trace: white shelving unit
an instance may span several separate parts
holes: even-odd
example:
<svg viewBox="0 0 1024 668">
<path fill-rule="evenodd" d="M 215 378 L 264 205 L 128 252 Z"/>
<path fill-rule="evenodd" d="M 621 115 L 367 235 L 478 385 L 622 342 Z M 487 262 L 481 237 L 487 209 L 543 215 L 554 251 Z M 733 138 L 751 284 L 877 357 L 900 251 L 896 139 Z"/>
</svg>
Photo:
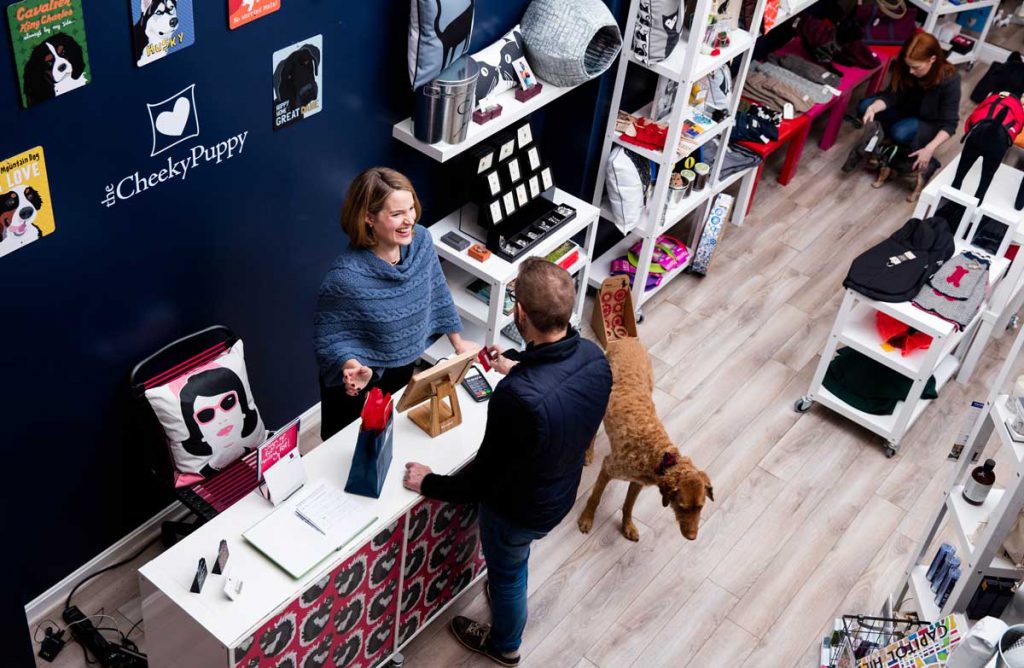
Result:
<svg viewBox="0 0 1024 668">
<path fill-rule="evenodd" d="M 893 303 L 877 301 L 866 297 L 851 289 L 847 289 L 829 337 L 821 356 L 808 394 L 797 401 L 796 410 L 806 412 L 815 401 L 884 438 L 887 442 L 886 455 L 894 456 L 902 438 L 931 403 L 921 396 L 930 377 L 935 376 L 937 392 L 952 378 L 973 345 L 972 341 L 987 308 L 984 303 L 968 326 L 959 331 L 950 322 L 919 309 L 908 302 Z M 823 386 L 824 377 L 836 351 L 841 346 L 849 347 L 912 380 L 907 399 L 898 403 L 892 415 L 870 415 L 851 406 Z M 931 345 L 926 350 L 917 350 L 906 356 L 897 351 L 888 352 L 882 349 L 875 325 L 876 312 L 882 312 L 933 338 Z M 989 274 L 990 289 L 999 283 L 1010 262 L 998 254 L 992 258 Z M 967 241 L 957 238 L 956 253 L 970 249 L 983 252 L 970 246 Z"/>
<path fill-rule="evenodd" d="M 751 58 L 756 34 L 764 9 L 764 0 L 759 0 L 753 16 L 751 31 L 735 29 L 730 32 L 730 44 L 714 56 L 701 53 L 701 37 L 705 33 L 713 0 L 697 0 L 692 26 L 666 60 L 656 63 L 643 63 L 630 48 L 636 26 L 640 0 L 632 0 L 624 34 L 623 56 L 619 60 L 609 116 L 593 200 L 594 206 L 602 206 L 605 175 L 609 155 L 613 147 L 620 146 L 659 164 L 658 176 L 648 200 L 649 204 L 638 220 L 617 225 L 624 238 L 594 262 L 589 283 L 596 288 L 609 274 L 611 260 L 622 255 L 637 241 L 641 242 L 637 272 L 632 290 L 633 302 L 639 314 L 643 304 L 684 270 L 677 270 L 666 276 L 656 289 L 645 290 L 649 266 L 657 237 L 700 209 L 700 219 L 705 219 L 713 197 L 742 179 L 741 193 L 734 207 L 733 224 L 741 224 L 753 186 L 755 170 L 749 169 L 722 180 L 720 176 L 723 158 Z M 668 189 L 673 164 L 678 161 L 677 148 L 684 121 L 690 108 L 690 94 L 693 84 L 717 68 L 730 63 L 737 58 L 741 59 L 737 76 L 733 77 L 733 94 L 727 119 L 708 128 L 698 137 L 688 141 L 685 150 L 690 153 L 714 138 L 719 137 L 718 151 L 708 185 L 679 203 L 666 208 Z M 623 141 L 615 131 L 617 110 L 621 109 L 626 78 L 631 65 L 642 68 L 679 84 L 671 110 L 667 118 L 668 128 L 666 144 L 662 151 L 651 151 Z M 636 114 L 643 115 L 651 108 L 648 104 Z M 690 243 L 701 233 L 699 223 Z M 617 221 L 612 215 L 605 215 L 609 220 Z"/>
<path fill-rule="evenodd" d="M 407 118 L 393 126 L 393 137 L 437 161 L 443 163 L 453 158 L 482 141 L 509 127 L 572 90 L 575 87 L 559 87 L 542 81 L 543 87 L 540 93 L 525 102 L 518 101 L 515 97 L 515 88 L 494 97 L 494 101 L 502 106 L 501 115 L 481 125 L 470 121 L 466 139 L 458 144 L 443 142 L 435 144 L 427 144 L 417 139 L 413 132 L 413 118 Z"/>
<path fill-rule="evenodd" d="M 1024 328 L 1018 333 L 972 429 L 949 484 L 942 503 L 934 517 L 927 533 L 914 553 L 904 573 L 904 581 L 897 593 L 897 608 L 901 607 L 909 594 L 922 619 L 935 620 L 954 612 L 963 611 L 985 576 L 1019 579 L 1024 578 L 1024 569 L 1011 562 L 1002 551 L 1001 545 L 1024 506 L 1024 444 L 1013 442 L 1006 424 L 1012 415 L 1006 405 L 1008 397 L 1003 391 L 1024 345 Z M 926 577 L 927 569 L 938 547 L 932 544 L 948 515 L 954 530 L 956 552 L 961 561 L 961 577 L 943 606 L 937 604 Z M 1014 470 L 997 469 L 996 488 L 992 489 L 982 506 L 967 504 L 962 495 L 965 481 L 991 439 L 993 432 L 997 435 L 996 444 L 1013 453 Z"/>
<path fill-rule="evenodd" d="M 579 276 L 574 318 L 578 322 L 581 317 L 599 215 L 597 208 L 557 188 L 550 193 L 550 199 L 557 204 L 566 204 L 576 209 L 576 217 L 546 236 L 535 246 L 513 263 L 492 254 L 484 263 L 469 257 L 468 250 L 458 251 L 439 240 L 450 231 L 465 237 L 471 237 L 482 245 L 485 240 L 484 230 L 477 225 L 477 211 L 475 205 L 467 205 L 430 226 L 430 232 L 457 309 L 463 321 L 464 337 L 485 345 L 497 344 L 505 348 L 516 347 L 516 343 L 500 334 L 501 329 L 512 321 L 512 316 L 504 313 L 502 308 L 506 287 L 514 279 L 523 260 L 531 256 L 545 256 L 576 235 L 585 231 L 585 239 L 580 251 L 580 258 L 568 271 Z M 452 352 L 448 339 L 442 336 L 423 356 L 433 363 Z M 486 304 L 466 290 L 466 286 L 479 278 L 490 284 L 490 303 Z"/>
<path fill-rule="evenodd" d="M 923 218 L 933 215 L 945 199 L 965 206 L 965 212 L 956 236 L 972 241 L 982 218 L 987 217 L 1008 227 L 996 254 L 1007 274 L 989 297 L 981 316 L 976 337 L 959 371 L 958 382 L 967 383 L 991 337 L 999 337 L 1006 329 L 1011 316 L 1020 308 L 1024 292 L 1024 258 L 1017 257 L 1011 262 L 1005 262 L 1006 251 L 1010 244 L 1024 245 L 1024 211 L 1017 211 L 1014 206 L 1014 200 L 1024 172 L 1004 164 L 1000 165 L 982 203 L 968 193 L 975 193 L 980 178 L 981 162 L 977 161 L 966 175 L 961 190 L 954 189 L 951 184 L 960 160 L 960 155 L 935 176 L 922 193 L 914 212 L 915 217 Z"/>
<path fill-rule="evenodd" d="M 931 34 L 935 34 L 938 23 L 944 17 L 967 11 L 986 8 L 991 8 L 985 23 L 976 40 L 974 47 L 969 54 L 950 53 L 948 59 L 953 65 L 967 63 L 970 69 L 977 60 L 980 49 L 985 42 L 995 16 L 1000 0 L 981 0 L 974 2 L 963 1 L 959 4 L 955 4 L 949 0 L 909 0 L 913 5 L 924 11 L 927 15 L 922 30 Z M 941 45 L 948 49 L 948 44 Z"/>
</svg>

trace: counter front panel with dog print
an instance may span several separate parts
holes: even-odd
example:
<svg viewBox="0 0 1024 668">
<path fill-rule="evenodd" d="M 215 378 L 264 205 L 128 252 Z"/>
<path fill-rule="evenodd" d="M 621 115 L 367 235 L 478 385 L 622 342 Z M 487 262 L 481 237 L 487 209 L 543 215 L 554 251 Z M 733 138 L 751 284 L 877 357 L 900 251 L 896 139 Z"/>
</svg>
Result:
<svg viewBox="0 0 1024 668">
<path fill-rule="evenodd" d="M 23 106 L 27 108 L 88 84 L 92 77 L 89 62 L 81 0 L 25 0 L 8 6 L 8 23 L 11 31 L 13 51 Z"/>
<path fill-rule="evenodd" d="M 55 225 L 44 156 L 42 147 L 36 147 L 25 152 L 0 162 L 0 257 L 53 233 Z"/>
</svg>

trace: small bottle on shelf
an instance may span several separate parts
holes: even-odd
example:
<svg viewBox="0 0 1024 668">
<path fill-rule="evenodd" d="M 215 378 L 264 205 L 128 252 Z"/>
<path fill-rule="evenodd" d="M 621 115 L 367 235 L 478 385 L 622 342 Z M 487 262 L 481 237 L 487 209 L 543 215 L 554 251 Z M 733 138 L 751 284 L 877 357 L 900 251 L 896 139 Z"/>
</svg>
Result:
<svg viewBox="0 0 1024 668">
<path fill-rule="evenodd" d="M 995 476 L 994 471 L 995 461 L 991 459 L 987 459 L 982 466 L 975 467 L 972 472 L 964 487 L 962 495 L 965 501 L 973 505 L 979 506 L 983 504 L 995 481 Z"/>
</svg>

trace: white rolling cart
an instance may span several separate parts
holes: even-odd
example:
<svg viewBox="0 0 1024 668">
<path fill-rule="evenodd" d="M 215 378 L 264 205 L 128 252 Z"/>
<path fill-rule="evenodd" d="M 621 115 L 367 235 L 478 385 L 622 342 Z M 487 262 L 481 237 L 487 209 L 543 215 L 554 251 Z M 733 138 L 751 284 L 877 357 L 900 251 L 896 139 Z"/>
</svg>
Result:
<svg viewBox="0 0 1024 668">
<path fill-rule="evenodd" d="M 890 303 L 873 300 L 848 288 L 818 364 L 809 392 L 796 402 L 795 409 L 804 413 L 817 402 L 881 436 L 887 441 L 886 454 L 891 457 L 895 454 L 904 435 L 931 402 L 921 397 L 929 379 L 934 375 L 938 392 L 968 360 L 976 361 L 988 337 L 975 337 L 985 322 L 994 322 L 990 306 L 992 295 L 1002 298 L 1017 277 L 1003 279 L 1011 262 L 1004 256 L 1016 232 L 1004 235 L 996 254 L 988 253 L 972 245 L 982 215 L 1003 216 L 996 208 L 985 206 L 972 208 L 963 195 L 947 189 L 946 196 L 968 206 L 955 235 L 956 254 L 969 249 L 992 257 L 989 272 L 989 296 L 970 323 L 960 331 L 944 319 L 919 309 L 909 302 Z M 841 345 L 848 346 L 911 379 L 913 383 L 906 399 L 899 403 L 891 415 L 868 414 L 849 405 L 823 386 L 824 377 L 835 352 Z M 881 348 L 875 325 L 875 313 L 880 311 L 932 337 L 933 341 L 928 349 L 915 351 L 904 357 L 900 351 L 886 351 Z M 933 213 L 939 201 L 938 186 L 927 197 L 928 202 L 919 204 L 917 215 Z M 1018 272 L 1024 269 L 1024 264 L 1016 263 Z M 970 179 L 964 182 L 973 191 Z M 946 169 L 955 169 L 956 161 Z"/>
</svg>

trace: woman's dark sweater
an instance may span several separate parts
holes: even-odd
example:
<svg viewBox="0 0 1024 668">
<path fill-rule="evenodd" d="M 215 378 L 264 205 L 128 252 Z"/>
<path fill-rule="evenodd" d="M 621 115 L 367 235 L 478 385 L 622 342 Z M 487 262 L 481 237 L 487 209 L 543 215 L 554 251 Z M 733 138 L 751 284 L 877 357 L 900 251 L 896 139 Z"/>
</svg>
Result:
<svg viewBox="0 0 1024 668">
<path fill-rule="evenodd" d="M 959 107 L 961 95 L 961 80 L 959 74 L 954 73 L 933 88 L 925 90 L 915 87 L 906 88 L 900 91 L 895 91 L 889 88 L 879 96 L 885 101 L 887 108 L 896 110 L 901 116 L 918 118 L 920 122 L 917 139 L 919 147 L 931 141 L 940 130 L 946 130 L 951 136 L 955 135 L 959 122 Z"/>
</svg>

